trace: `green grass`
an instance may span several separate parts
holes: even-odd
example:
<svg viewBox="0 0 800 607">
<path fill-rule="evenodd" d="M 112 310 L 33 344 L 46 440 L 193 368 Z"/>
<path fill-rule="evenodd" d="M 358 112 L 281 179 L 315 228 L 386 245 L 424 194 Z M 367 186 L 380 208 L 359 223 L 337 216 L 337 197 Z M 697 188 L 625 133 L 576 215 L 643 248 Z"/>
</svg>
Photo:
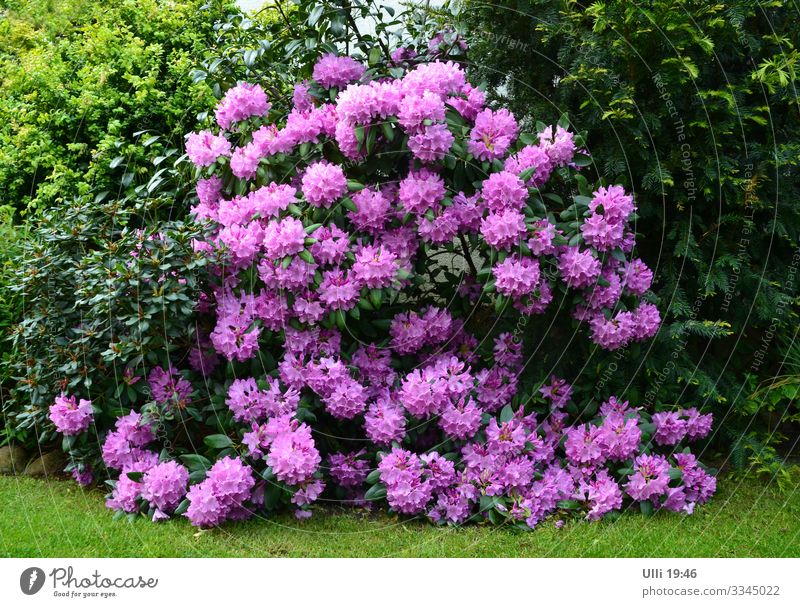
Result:
<svg viewBox="0 0 800 607">
<path fill-rule="evenodd" d="M 386 557 L 485 557 L 506 556 L 549 557 L 800 557 L 800 498 L 795 490 L 781 494 L 758 480 L 722 478 L 716 497 L 690 517 L 661 513 L 649 518 L 633 512 L 613 522 L 588 523 L 576 520 L 568 521 L 562 529 L 556 529 L 551 519 L 532 532 L 473 525 L 462 528 L 439 528 L 423 522 L 355 511 L 319 511 L 308 521 L 300 522 L 288 515 L 226 525 L 216 530 L 198 531 L 182 519 L 156 525 L 145 519 L 113 521 L 111 512 L 105 509 L 100 491 L 84 491 L 72 482 L 0 477 L 0 557 L 234 557 L 295 556 Z"/>
</svg>

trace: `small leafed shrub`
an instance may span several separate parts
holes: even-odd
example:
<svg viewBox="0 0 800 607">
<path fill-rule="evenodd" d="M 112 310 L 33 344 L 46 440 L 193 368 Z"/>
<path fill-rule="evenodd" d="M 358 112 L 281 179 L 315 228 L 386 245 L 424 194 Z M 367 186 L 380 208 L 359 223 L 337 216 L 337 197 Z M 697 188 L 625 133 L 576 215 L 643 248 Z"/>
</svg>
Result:
<svg viewBox="0 0 800 607">
<path fill-rule="evenodd" d="M 225 15 L 232 3 L 222 0 L 118 0 L 110 3 L 97 0 L 5 0 L 0 8 L 0 203 L 24 211 L 43 208 L 71 198 L 108 190 L 121 197 L 149 177 L 152 157 L 180 143 L 183 132 L 193 126 L 196 114 L 212 107 L 215 99 L 208 84 L 193 82 L 189 73 L 195 57 L 212 45 L 214 23 Z"/>
<path fill-rule="evenodd" d="M 507 108 L 487 108 L 484 92 L 470 83 L 456 60 L 463 47 L 440 38 L 424 49 L 396 48 L 389 57 L 372 51 L 367 58 L 323 54 L 289 100 L 270 99 L 257 81 L 230 87 L 215 110 L 216 126 L 188 135 L 186 149 L 197 175 L 196 231 L 190 254 L 186 234 L 125 232 L 127 246 L 106 262 L 107 247 L 93 253 L 91 280 L 74 278 L 77 292 L 97 326 L 72 316 L 66 364 L 87 365 L 76 350 L 102 330 L 118 336 L 100 364 L 117 370 L 119 381 L 101 394 L 107 404 L 100 406 L 86 381 L 66 386 L 49 408 L 49 417 L 63 436 L 77 480 L 88 484 L 102 462 L 116 477 L 107 505 L 121 513 L 145 513 L 155 520 L 183 514 L 201 528 L 289 507 L 302 519 L 319 498 L 358 504 L 385 503 L 394 512 L 455 524 L 481 518 L 533 527 L 553 512 L 579 512 L 590 520 L 616 515 L 625 505 L 690 513 L 712 495 L 716 482 L 684 444 L 707 436 L 712 418 L 692 408 L 654 413 L 615 398 L 576 404 L 571 386 L 539 363 L 539 351 L 558 340 L 587 340 L 608 351 L 650 338 L 659 330 L 660 314 L 649 289 L 652 273 L 636 255 L 635 202 L 619 185 L 589 183 L 580 170 L 592 162 L 565 121 L 524 130 Z M 552 335 L 539 342 L 529 339 L 532 325 L 553 326 Z M 192 311 L 198 331 L 181 343 Z M 186 271 L 207 264 L 203 280 Z M 187 300 L 206 280 L 209 287 Z"/>
</svg>

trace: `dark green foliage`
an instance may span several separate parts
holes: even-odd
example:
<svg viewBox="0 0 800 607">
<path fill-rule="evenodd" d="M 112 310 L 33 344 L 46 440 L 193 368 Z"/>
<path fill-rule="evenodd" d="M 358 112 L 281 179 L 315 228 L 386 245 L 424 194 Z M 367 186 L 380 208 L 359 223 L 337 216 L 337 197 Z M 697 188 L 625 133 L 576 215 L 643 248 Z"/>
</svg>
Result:
<svg viewBox="0 0 800 607">
<path fill-rule="evenodd" d="M 548 0 L 490 2 L 451 2 L 464 34 L 469 38 L 473 73 L 489 83 L 488 92 L 521 115 L 549 123 L 566 111 L 577 130 L 587 131 L 587 148 L 595 160 L 589 176 L 623 184 L 635 194 L 639 210 L 640 255 L 655 271 L 657 292 L 665 322 L 657 341 L 647 348 L 634 347 L 615 354 L 593 352 L 585 366 L 586 356 L 573 347 L 566 356 L 544 356 L 547 365 L 558 363 L 592 395 L 619 392 L 641 405 L 697 404 L 716 413 L 717 436 L 729 447 L 744 433 L 768 433 L 762 409 L 750 406 L 751 376 L 760 381 L 779 372 L 780 354 L 775 341 L 778 335 L 796 326 L 800 277 L 798 239 L 800 136 L 796 75 L 800 14 L 786 3 L 738 1 L 717 4 L 683 0 L 659 0 L 645 3 L 614 0 L 589 4 Z"/>
<path fill-rule="evenodd" d="M 97 422 L 100 428 L 104 419 L 111 421 L 126 407 L 148 400 L 143 380 L 126 389 L 125 370 L 141 378 L 146 367 L 164 364 L 176 353 L 182 358 L 191 346 L 194 329 L 192 320 L 205 258 L 193 252 L 191 240 L 202 235 L 200 226 L 159 219 L 169 213 L 169 198 L 143 200 L 138 202 L 83 199 L 60 204 L 40 214 L 36 227 L 32 228 L 15 263 L 18 270 L 18 283 L 11 289 L 25 300 L 24 320 L 14 328 L 12 370 L 17 381 L 12 400 L 3 407 L 9 434 L 22 441 L 47 441 L 53 438 L 51 423 L 45 421 L 51 403 L 60 390 L 90 398 L 101 415 Z"/>
</svg>

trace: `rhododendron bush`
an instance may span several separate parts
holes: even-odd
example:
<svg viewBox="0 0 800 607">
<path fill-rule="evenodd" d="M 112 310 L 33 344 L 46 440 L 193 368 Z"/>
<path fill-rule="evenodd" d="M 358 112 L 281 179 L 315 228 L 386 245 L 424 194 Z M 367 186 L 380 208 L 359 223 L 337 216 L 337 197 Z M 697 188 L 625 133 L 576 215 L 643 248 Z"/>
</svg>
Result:
<svg viewBox="0 0 800 607">
<path fill-rule="evenodd" d="M 458 63 L 439 59 L 436 40 L 425 55 L 400 47 L 387 62 L 324 54 L 289 98 L 270 98 L 258 82 L 242 82 L 227 91 L 215 110 L 215 126 L 188 135 L 186 149 L 197 175 L 197 203 L 191 212 L 210 234 L 194 247 L 208 261 L 210 286 L 197 303 L 199 334 L 185 361 L 151 369 L 147 375 L 152 402 L 120 417 L 102 440 L 102 462 L 118 475 L 107 505 L 123 513 L 145 512 L 155 520 L 180 515 L 203 528 L 288 507 L 300 518 L 310 516 L 314 502 L 386 507 L 398 514 L 423 516 L 443 525 L 485 519 L 533 527 L 550 515 L 574 512 L 593 521 L 630 507 L 690 513 L 714 493 L 715 479 L 685 446 L 708 435 L 712 418 L 691 407 L 654 413 L 615 397 L 574 402 L 572 385 L 538 364 L 537 350 L 559 348 L 558 339 L 588 340 L 607 351 L 650 339 L 659 330 L 660 314 L 649 289 L 654 274 L 636 254 L 636 202 L 616 184 L 591 185 L 580 170 L 592 161 L 567 121 L 529 128 L 503 107 L 491 107 Z M 51 407 L 51 419 L 65 436 L 74 437 L 91 426 L 91 404 L 66 393 Z M 533 323 L 562 327 L 542 344 L 531 339 Z M 77 466 L 77 480 L 89 482 L 89 467 Z"/>
</svg>

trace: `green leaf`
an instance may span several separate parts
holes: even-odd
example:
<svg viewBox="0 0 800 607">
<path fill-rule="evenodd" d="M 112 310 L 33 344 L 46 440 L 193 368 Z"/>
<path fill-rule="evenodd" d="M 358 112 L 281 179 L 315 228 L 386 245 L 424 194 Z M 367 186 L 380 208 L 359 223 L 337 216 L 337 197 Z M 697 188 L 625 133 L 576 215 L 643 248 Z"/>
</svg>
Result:
<svg viewBox="0 0 800 607">
<path fill-rule="evenodd" d="M 65 452 L 69 452 L 73 447 L 77 437 L 73 435 L 64 435 L 62 439 L 62 450 Z"/>
<path fill-rule="evenodd" d="M 190 502 L 188 499 L 183 499 L 175 510 L 173 514 L 175 516 L 179 516 L 185 513 L 188 509 Z"/>
<path fill-rule="evenodd" d="M 572 160 L 572 164 L 573 164 L 579 167 L 584 167 L 588 166 L 592 164 L 592 160 L 590 156 L 583 154 L 575 154 Z"/>
<path fill-rule="evenodd" d="M 221 434 L 215 434 L 207 436 L 203 439 L 206 445 L 212 448 L 219 449 L 223 449 L 229 447 L 233 444 L 231 440 L 227 435 Z"/>
<path fill-rule="evenodd" d="M 207 470 L 211 468 L 211 462 L 203 456 L 198 454 L 185 454 L 180 456 L 180 458 L 186 465 L 190 471 Z"/>
<path fill-rule="evenodd" d="M 500 418 L 501 422 L 505 423 L 510 421 L 514 416 L 514 411 L 510 405 L 505 405 L 502 409 L 500 413 Z"/>
<path fill-rule="evenodd" d="M 484 512 L 493 508 L 498 504 L 496 496 L 481 495 L 479 503 L 479 511 Z"/>
<path fill-rule="evenodd" d="M 377 135 L 378 132 L 376 128 L 370 128 L 367 136 L 366 147 L 367 153 L 370 154 L 372 153 Z"/>
<path fill-rule="evenodd" d="M 655 431 L 655 425 L 651 422 L 639 423 L 639 427 L 643 435 L 647 435 L 648 436 L 652 435 Z"/>
<path fill-rule="evenodd" d="M 368 63 L 371 67 L 375 65 L 381 60 L 381 49 L 379 45 L 374 45 L 370 51 L 368 57 Z"/>
<path fill-rule="evenodd" d="M 395 136 L 395 132 L 393 127 L 391 123 L 387 121 L 381 123 L 382 130 L 385 137 L 389 142 L 393 141 Z"/>
<path fill-rule="evenodd" d="M 379 483 L 377 483 L 368 489 L 363 498 L 368 501 L 374 501 L 382 499 L 386 497 L 387 490 L 385 486 Z"/>
<path fill-rule="evenodd" d="M 323 3 L 318 3 L 312 10 L 309 15 L 307 22 L 309 26 L 315 26 L 324 12 L 325 6 Z"/>
<path fill-rule="evenodd" d="M 526 183 L 532 178 L 536 171 L 538 167 L 529 167 L 521 172 L 519 175 L 519 179 Z"/>
<path fill-rule="evenodd" d="M 372 485 L 376 483 L 380 480 L 380 470 L 377 469 L 373 470 L 367 475 L 366 480 L 367 483 Z"/>
<path fill-rule="evenodd" d="M 642 514 L 646 516 L 651 516 L 654 512 L 652 503 L 648 500 L 639 503 Z"/>
<path fill-rule="evenodd" d="M 264 505 L 267 510 L 272 510 L 279 504 L 282 492 L 281 486 L 274 482 L 268 482 L 265 488 Z"/>
</svg>

